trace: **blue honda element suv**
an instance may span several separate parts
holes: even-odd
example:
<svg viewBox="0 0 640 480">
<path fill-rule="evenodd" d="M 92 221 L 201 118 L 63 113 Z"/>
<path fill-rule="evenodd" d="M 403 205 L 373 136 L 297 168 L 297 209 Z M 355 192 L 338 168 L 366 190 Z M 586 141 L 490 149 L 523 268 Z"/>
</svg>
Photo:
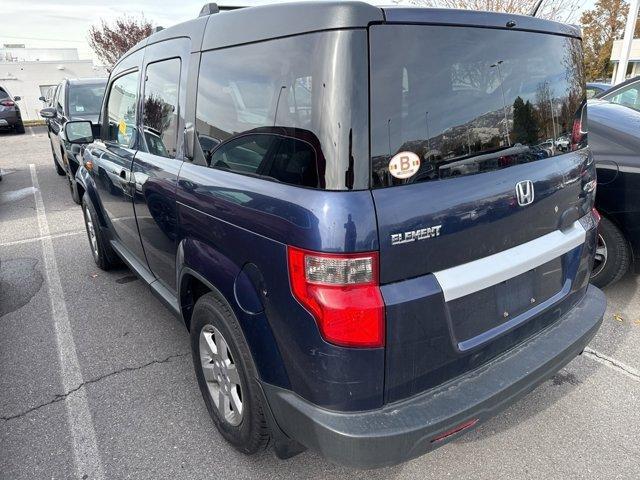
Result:
<svg viewBox="0 0 640 480">
<path fill-rule="evenodd" d="M 583 126 L 585 93 L 579 29 L 531 17 L 492 13 L 412 8 L 378 8 L 365 3 L 336 1 L 269 5 L 221 12 L 209 3 L 199 18 L 153 34 L 123 56 L 111 71 L 98 124 L 73 120 L 65 125 L 67 140 L 84 145 L 77 178 L 93 259 L 104 270 L 123 260 L 189 329 L 196 377 L 211 418 L 225 439 L 248 455 L 271 443 L 281 459 L 309 448 L 336 462 L 359 467 L 377 467 L 406 461 L 446 443 L 513 403 L 579 355 L 598 330 L 606 304 L 602 293 L 588 283 L 596 244 L 595 171 Z"/>
</svg>

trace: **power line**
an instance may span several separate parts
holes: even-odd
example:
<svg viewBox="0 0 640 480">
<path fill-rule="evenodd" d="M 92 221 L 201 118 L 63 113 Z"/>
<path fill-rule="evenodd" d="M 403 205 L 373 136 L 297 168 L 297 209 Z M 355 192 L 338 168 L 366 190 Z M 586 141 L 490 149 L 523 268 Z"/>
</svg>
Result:
<svg viewBox="0 0 640 480">
<path fill-rule="evenodd" d="M 54 41 L 58 42 L 81 43 L 87 43 L 86 41 L 76 40 L 71 40 L 56 38 L 29 37 L 23 36 L 14 36 L 4 35 L 0 34 L 0 39 L 8 39 L 27 40 L 31 40 Z"/>
</svg>

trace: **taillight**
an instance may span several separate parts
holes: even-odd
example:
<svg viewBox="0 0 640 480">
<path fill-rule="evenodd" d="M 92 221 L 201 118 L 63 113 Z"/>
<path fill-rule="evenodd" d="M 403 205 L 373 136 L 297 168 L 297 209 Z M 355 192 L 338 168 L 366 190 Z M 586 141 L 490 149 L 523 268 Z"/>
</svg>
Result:
<svg viewBox="0 0 640 480">
<path fill-rule="evenodd" d="M 0 105 L 4 106 L 9 107 L 15 106 L 15 102 L 11 100 L 7 99 L 0 101 Z"/>
<path fill-rule="evenodd" d="M 379 287 L 378 252 L 351 254 L 327 254 L 308 251 L 288 246 L 289 273 L 292 292 L 297 300 L 314 316 L 322 336 L 328 342 L 345 347 L 383 347 L 385 338 L 384 317 L 384 304 Z"/>
<path fill-rule="evenodd" d="M 584 141 L 585 136 L 587 132 L 583 130 L 582 113 L 575 118 L 572 129 L 571 142 L 571 151 L 579 149 Z"/>
</svg>

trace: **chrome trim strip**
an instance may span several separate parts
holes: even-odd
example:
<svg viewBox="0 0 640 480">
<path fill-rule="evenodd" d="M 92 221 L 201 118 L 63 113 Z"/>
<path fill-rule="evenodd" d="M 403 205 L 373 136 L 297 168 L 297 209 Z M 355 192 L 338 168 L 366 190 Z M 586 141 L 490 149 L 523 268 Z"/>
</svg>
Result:
<svg viewBox="0 0 640 480">
<path fill-rule="evenodd" d="M 433 273 L 443 290 L 445 301 L 450 301 L 476 292 L 492 286 L 526 272 L 552 260 L 583 244 L 586 238 L 586 231 L 577 220 L 571 227 L 563 231 L 557 230 L 531 241 L 492 255 L 438 272 Z"/>
</svg>

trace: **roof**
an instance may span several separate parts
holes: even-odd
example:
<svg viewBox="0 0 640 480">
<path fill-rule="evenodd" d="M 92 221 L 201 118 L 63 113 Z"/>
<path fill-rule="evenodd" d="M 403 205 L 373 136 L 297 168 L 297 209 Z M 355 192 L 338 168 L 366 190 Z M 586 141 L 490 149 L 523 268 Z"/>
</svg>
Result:
<svg viewBox="0 0 640 480">
<path fill-rule="evenodd" d="M 397 6 L 381 7 L 359 1 L 301 1 L 289 3 L 278 3 L 228 10 L 194 19 L 154 33 L 130 50 L 127 54 L 148 45 L 172 38 L 191 37 L 193 51 L 206 50 L 317 31 L 353 28 L 365 28 L 374 23 L 410 23 L 507 28 L 507 24 L 516 23 L 508 28 L 580 37 L 580 28 L 573 26 L 528 16 L 491 12 Z"/>
<path fill-rule="evenodd" d="M 102 84 L 106 84 L 108 78 L 104 78 L 100 77 L 101 78 L 79 78 L 67 79 L 68 83 L 71 85 L 81 85 Z"/>
</svg>

